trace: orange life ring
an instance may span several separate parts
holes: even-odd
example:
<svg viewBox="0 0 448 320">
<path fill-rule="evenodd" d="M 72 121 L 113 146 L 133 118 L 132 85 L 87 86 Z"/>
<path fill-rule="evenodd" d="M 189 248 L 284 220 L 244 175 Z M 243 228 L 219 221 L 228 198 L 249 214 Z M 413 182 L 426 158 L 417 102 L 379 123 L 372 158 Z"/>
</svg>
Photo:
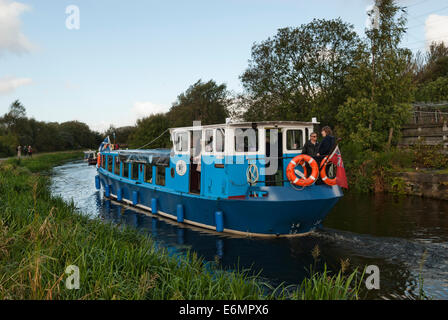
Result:
<svg viewBox="0 0 448 320">
<path fill-rule="evenodd" d="M 286 170 L 286 175 L 289 181 L 293 184 L 299 186 L 309 186 L 315 183 L 318 177 L 319 172 L 319 168 L 317 162 L 311 156 L 307 155 L 299 155 L 292 159 L 288 166 Z M 304 168 L 305 176 L 306 178 L 298 178 L 294 170 L 299 163 Z M 305 164 L 308 163 L 311 167 L 312 171 L 310 176 L 306 177 L 306 169 Z"/>
<path fill-rule="evenodd" d="M 336 177 L 332 179 L 328 178 L 326 171 L 326 168 L 329 163 L 331 163 L 329 160 L 327 163 L 328 156 L 327 156 L 322 160 L 325 164 L 322 168 L 320 172 L 320 175 L 322 179 L 325 183 L 326 184 L 330 186 L 333 186 L 337 184 Z"/>
<path fill-rule="evenodd" d="M 98 169 L 101 165 L 101 155 L 99 152 L 97 155 L 97 163 Z"/>
</svg>

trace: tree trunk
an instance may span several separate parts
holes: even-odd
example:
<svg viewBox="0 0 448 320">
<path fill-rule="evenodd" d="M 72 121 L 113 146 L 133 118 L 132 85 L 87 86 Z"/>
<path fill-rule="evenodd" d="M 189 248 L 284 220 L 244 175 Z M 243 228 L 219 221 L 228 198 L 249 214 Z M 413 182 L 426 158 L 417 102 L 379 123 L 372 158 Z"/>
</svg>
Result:
<svg viewBox="0 0 448 320">
<path fill-rule="evenodd" d="M 390 148 L 393 136 L 394 130 L 394 129 L 392 126 L 389 130 L 389 135 L 387 144 L 387 148 Z"/>
</svg>

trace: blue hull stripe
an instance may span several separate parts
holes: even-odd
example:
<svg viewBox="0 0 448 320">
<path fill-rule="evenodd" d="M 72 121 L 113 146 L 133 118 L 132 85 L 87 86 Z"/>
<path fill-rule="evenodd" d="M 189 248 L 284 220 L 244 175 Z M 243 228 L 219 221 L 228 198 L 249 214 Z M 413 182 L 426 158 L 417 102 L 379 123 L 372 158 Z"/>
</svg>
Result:
<svg viewBox="0 0 448 320">
<path fill-rule="evenodd" d="M 152 208 L 156 207 L 154 214 L 159 214 L 174 220 L 178 219 L 178 206 L 182 205 L 182 220 L 187 223 L 216 231 L 218 222 L 218 229 L 227 232 L 253 236 L 274 236 L 297 235 L 309 232 L 318 227 L 343 194 L 340 188 L 336 186 L 316 185 L 300 190 L 296 190 L 289 185 L 282 187 L 260 187 L 261 191 L 269 193 L 266 197 L 238 199 L 234 200 L 202 196 L 194 194 L 175 192 L 162 187 L 155 187 L 113 175 L 102 169 L 98 170 L 101 185 L 114 199 L 119 191 L 123 201 L 129 204 L 135 204 L 135 191 L 138 195 L 138 202 L 137 207 L 152 211 Z M 222 216 L 218 215 L 222 221 L 216 221 L 216 212 L 222 212 Z"/>
</svg>

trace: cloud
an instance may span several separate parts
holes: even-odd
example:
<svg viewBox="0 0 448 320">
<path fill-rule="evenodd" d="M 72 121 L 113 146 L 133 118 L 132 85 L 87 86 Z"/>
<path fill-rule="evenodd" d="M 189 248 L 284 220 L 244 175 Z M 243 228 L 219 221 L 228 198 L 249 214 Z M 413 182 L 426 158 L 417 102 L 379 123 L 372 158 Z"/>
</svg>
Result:
<svg viewBox="0 0 448 320">
<path fill-rule="evenodd" d="M 151 102 L 135 102 L 133 107 L 131 111 L 132 111 L 132 113 L 136 118 L 136 119 L 148 116 L 152 114 L 161 113 L 169 111 L 169 107 L 157 104 L 155 104 Z"/>
<path fill-rule="evenodd" d="M 425 22 L 425 26 L 426 46 L 429 47 L 432 42 L 444 42 L 448 46 L 448 16 L 444 16 L 433 14 L 428 16 Z"/>
<path fill-rule="evenodd" d="M 5 78 L 0 78 L 0 94 L 6 94 L 12 92 L 19 87 L 30 84 L 32 83 L 32 79 L 28 78 L 3 77 Z"/>
<path fill-rule="evenodd" d="M 0 55 L 7 52 L 18 54 L 29 52 L 33 49 L 33 45 L 21 31 L 21 26 L 20 15 L 31 8 L 29 6 L 21 3 L 9 0 L 0 0 Z"/>
</svg>

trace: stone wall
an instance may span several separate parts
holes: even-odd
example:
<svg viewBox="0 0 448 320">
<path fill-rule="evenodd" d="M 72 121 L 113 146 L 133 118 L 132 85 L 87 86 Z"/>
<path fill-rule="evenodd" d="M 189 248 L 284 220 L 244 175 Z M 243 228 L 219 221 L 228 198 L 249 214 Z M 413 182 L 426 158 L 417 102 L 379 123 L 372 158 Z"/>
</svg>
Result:
<svg viewBox="0 0 448 320">
<path fill-rule="evenodd" d="M 448 174 L 440 174 L 424 172 L 406 172 L 404 173 L 399 173 L 395 174 L 395 178 L 400 178 L 402 181 L 402 185 L 397 187 L 400 191 L 410 195 L 422 196 L 432 198 L 439 199 L 448 200 Z"/>
</svg>

